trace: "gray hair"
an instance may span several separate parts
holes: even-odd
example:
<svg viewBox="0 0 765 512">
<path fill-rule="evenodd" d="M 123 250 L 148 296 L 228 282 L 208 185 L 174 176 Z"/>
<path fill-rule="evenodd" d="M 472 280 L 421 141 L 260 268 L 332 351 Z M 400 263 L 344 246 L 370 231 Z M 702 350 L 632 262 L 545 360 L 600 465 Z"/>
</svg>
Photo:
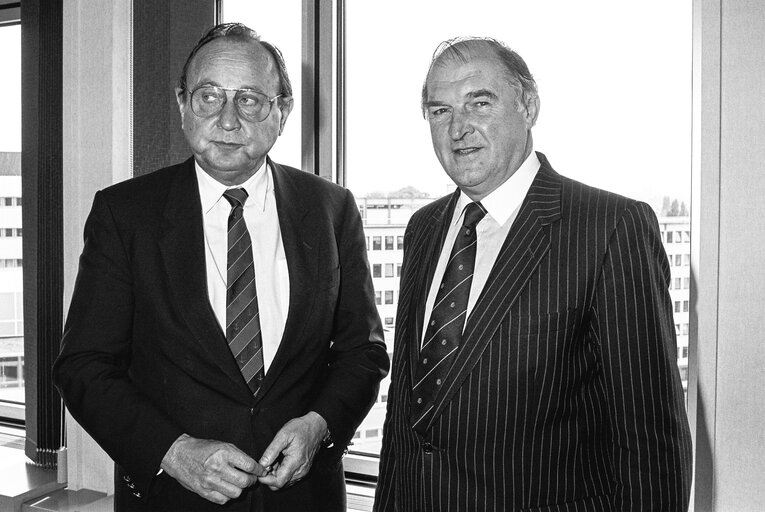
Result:
<svg viewBox="0 0 765 512">
<path fill-rule="evenodd" d="M 178 81 L 177 86 L 183 94 L 188 91 L 186 80 L 189 66 L 194 57 L 204 45 L 216 39 L 223 38 L 227 38 L 233 40 L 246 42 L 250 41 L 257 42 L 265 48 L 274 60 L 277 69 L 280 87 L 279 93 L 284 97 L 292 97 L 292 88 L 282 53 L 276 46 L 264 40 L 253 30 L 241 23 L 223 23 L 213 27 L 203 36 L 192 50 L 183 66 L 182 73 Z"/>
<path fill-rule="evenodd" d="M 534 98 L 538 96 L 537 85 L 523 58 L 503 42 L 489 37 L 458 37 L 441 42 L 433 55 L 422 89 L 421 107 L 424 115 L 426 114 L 425 105 L 427 101 L 427 80 L 435 64 L 446 58 L 453 58 L 465 63 L 471 59 L 471 50 L 481 46 L 489 48 L 499 60 L 504 67 L 512 86 L 520 88 L 521 92 L 516 99 L 516 106 L 526 108 Z"/>
</svg>

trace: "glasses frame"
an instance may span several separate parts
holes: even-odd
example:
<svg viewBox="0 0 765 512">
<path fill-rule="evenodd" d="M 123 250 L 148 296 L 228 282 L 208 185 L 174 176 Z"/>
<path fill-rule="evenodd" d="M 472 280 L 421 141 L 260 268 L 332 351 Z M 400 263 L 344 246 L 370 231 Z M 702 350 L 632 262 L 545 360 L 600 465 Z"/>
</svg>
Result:
<svg viewBox="0 0 765 512">
<path fill-rule="evenodd" d="M 219 111 L 206 115 L 202 115 L 197 112 L 194 107 L 193 96 L 194 93 L 204 88 L 211 88 L 223 91 L 235 93 L 234 99 L 237 93 L 242 92 L 249 92 L 262 95 L 267 98 L 269 106 L 265 116 L 259 119 L 244 115 L 236 102 L 234 103 L 237 114 L 239 117 L 252 122 L 262 122 L 268 118 L 273 109 L 274 101 L 281 97 L 287 97 L 281 93 L 271 97 L 260 91 L 250 88 L 231 88 L 208 84 L 202 84 L 188 91 L 189 105 L 191 110 L 195 116 L 204 119 L 210 118 L 220 114 L 228 101 L 228 95 L 224 93 L 224 99 Z"/>
</svg>

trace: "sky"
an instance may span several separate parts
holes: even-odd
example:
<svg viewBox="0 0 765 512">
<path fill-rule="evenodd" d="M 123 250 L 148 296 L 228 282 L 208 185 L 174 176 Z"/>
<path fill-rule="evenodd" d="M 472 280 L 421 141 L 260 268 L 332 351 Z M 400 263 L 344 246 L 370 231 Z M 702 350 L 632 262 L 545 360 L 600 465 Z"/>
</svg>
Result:
<svg viewBox="0 0 765 512">
<path fill-rule="evenodd" d="M 0 130 L 0 152 L 21 152 L 21 59 L 20 42 L 21 34 L 19 24 L 0 28 L 0 68 L 3 72 L 3 77 L 0 81 Z"/>
<path fill-rule="evenodd" d="M 444 0 L 387 0 L 383 2 L 347 1 L 346 6 L 346 130 L 348 187 L 356 194 L 391 191 L 410 185 L 436 196 L 446 193 L 449 182 L 433 152 L 428 125 L 419 112 L 420 90 L 433 52 L 440 41 L 461 35 L 490 36 L 504 41 L 524 58 L 537 82 L 542 106 L 533 134 L 535 149 L 544 153 L 558 172 L 581 181 L 655 204 L 665 195 L 688 201 L 690 194 L 691 136 L 691 0 L 542 0 L 530 1 Z M 300 33 L 299 0 L 282 2 L 285 12 L 263 4 L 255 13 L 247 0 L 224 0 L 225 21 L 243 21 L 282 49 L 294 83 L 299 83 Z M 293 112 L 283 138 L 271 152 L 274 158 L 299 167 L 300 139 L 299 112 Z"/>
<path fill-rule="evenodd" d="M 436 196 L 446 193 L 449 182 L 433 152 L 428 125 L 419 112 L 420 89 L 434 49 L 442 40 L 461 35 L 491 36 L 504 41 L 525 59 L 538 84 L 541 104 L 540 114 L 533 132 L 535 150 L 545 153 L 554 168 L 569 177 L 656 204 L 664 194 L 686 200 L 690 195 L 691 126 L 691 0 L 538 0 L 534 1 L 500 0 L 387 0 L 383 2 L 347 1 L 346 6 L 347 175 L 349 188 L 358 195 L 412 186 Z M 224 0 L 224 20 L 245 22 L 283 50 L 293 83 L 296 107 L 271 155 L 276 161 L 300 166 L 301 46 L 301 0 L 253 3 L 247 0 Z M 0 28 L 0 67 L 6 74 L 0 85 L 0 151 L 20 151 L 20 26 Z"/>
</svg>

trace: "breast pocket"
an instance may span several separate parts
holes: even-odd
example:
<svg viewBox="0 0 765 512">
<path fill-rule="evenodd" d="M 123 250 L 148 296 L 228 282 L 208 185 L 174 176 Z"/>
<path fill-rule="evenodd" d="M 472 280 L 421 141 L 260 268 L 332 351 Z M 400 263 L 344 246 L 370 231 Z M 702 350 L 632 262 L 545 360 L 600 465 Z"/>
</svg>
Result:
<svg viewBox="0 0 765 512">
<path fill-rule="evenodd" d="M 512 315 L 510 318 L 510 329 L 511 333 L 517 336 L 538 336 L 546 333 L 551 334 L 575 327 L 578 317 L 578 309 L 574 308 L 563 311 L 540 315 Z"/>
</svg>

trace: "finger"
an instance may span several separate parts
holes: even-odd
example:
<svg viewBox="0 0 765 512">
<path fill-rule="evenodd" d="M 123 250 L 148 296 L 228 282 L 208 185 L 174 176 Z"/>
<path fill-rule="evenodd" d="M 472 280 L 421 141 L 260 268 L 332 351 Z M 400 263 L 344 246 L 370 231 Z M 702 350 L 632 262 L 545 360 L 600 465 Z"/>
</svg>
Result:
<svg viewBox="0 0 765 512">
<path fill-rule="evenodd" d="M 207 495 L 216 497 L 221 496 L 225 499 L 224 503 L 231 499 L 239 498 L 243 489 L 227 481 L 220 478 L 211 478 L 207 480 L 205 487 L 207 492 L 205 496 L 208 500 Z"/>
<path fill-rule="evenodd" d="M 258 476 L 254 474 L 242 471 L 236 468 L 229 466 L 227 469 L 220 471 L 219 475 L 222 480 L 231 484 L 240 489 L 243 489 L 252 485 L 258 480 Z"/>
<path fill-rule="evenodd" d="M 274 438 L 264 452 L 259 460 L 259 464 L 264 467 L 270 466 L 279 458 L 282 453 L 289 445 L 288 439 L 286 436 L 282 435 L 280 431 Z"/>
<path fill-rule="evenodd" d="M 290 479 L 292 473 L 287 473 L 284 469 L 283 463 L 267 476 L 259 478 L 259 481 L 263 484 L 267 486 L 272 490 L 278 490 L 286 486 Z"/>
<path fill-rule="evenodd" d="M 209 491 L 202 494 L 202 497 L 214 503 L 221 505 L 225 504 L 229 501 L 228 497 L 216 491 Z"/>
<path fill-rule="evenodd" d="M 261 465 L 251 457 L 233 445 L 226 445 L 222 452 L 222 457 L 227 463 L 229 465 L 248 473 L 252 473 L 256 474 L 262 472 L 263 469 Z"/>
</svg>

